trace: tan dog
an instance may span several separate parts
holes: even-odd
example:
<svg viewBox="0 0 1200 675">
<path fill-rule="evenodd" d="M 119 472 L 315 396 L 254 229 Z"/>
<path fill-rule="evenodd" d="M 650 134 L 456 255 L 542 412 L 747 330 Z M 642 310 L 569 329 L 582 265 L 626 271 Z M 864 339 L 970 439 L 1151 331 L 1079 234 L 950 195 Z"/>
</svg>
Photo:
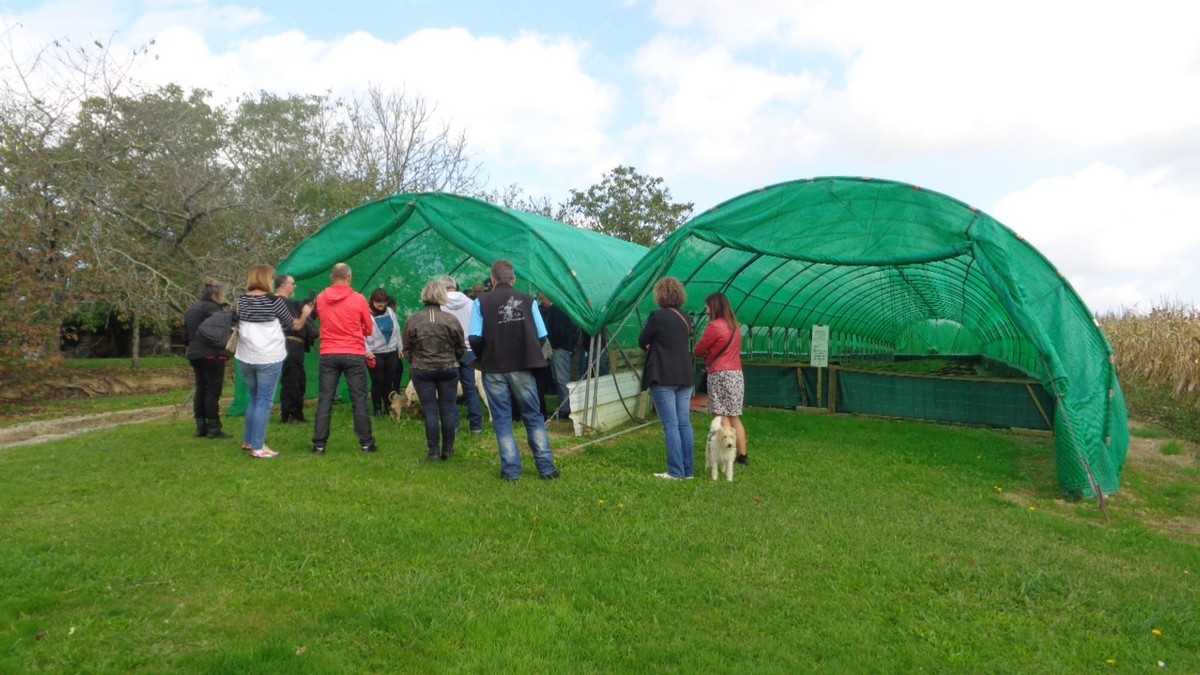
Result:
<svg viewBox="0 0 1200 675">
<path fill-rule="evenodd" d="M 402 421 L 405 417 L 420 418 L 421 414 L 419 403 L 415 398 L 408 398 L 394 391 L 389 393 L 389 414 L 392 420 L 397 422 Z"/>
<path fill-rule="evenodd" d="M 719 470 L 723 468 L 728 481 L 733 482 L 734 465 L 737 453 L 736 446 L 736 433 L 733 428 L 722 426 L 722 418 L 718 415 L 712 421 L 707 439 L 706 452 L 706 467 L 711 473 L 712 480 L 718 480 Z"/>
<path fill-rule="evenodd" d="M 482 382 L 482 375 L 480 371 L 475 370 L 475 383 L 479 396 L 481 402 L 487 414 L 489 421 L 491 418 L 491 413 L 488 398 Z M 409 402 L 409 407 L 419 413 L 420 411 L 420 403 L 413 384 L 410 380 L 405 391 L 405 396 Z M 463 394 L 461 381 L 458 381 L 456 388 L 456 393 L 460 398 Z"/>
</svg>

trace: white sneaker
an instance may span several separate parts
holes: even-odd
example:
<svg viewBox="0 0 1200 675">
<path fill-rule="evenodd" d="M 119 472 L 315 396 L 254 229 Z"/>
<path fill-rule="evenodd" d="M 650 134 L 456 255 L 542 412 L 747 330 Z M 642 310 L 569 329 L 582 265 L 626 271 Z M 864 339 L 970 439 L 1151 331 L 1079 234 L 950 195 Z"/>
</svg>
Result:
<svg viewBox="0 0 1200 675">
<path fill-rule="evenodd" d="M 655 473 L 653 477 L 669 480 L 682 480 L 682 478 L 672 476 L 668 473 L 665 472 L 661 473 Z"/>
<path fill-rule="evenodd" d="M 263 448 L 251 451 L 251 456 L 255 458 L 273 458 L 280 454 L 264 446 Z"/>
</svg>

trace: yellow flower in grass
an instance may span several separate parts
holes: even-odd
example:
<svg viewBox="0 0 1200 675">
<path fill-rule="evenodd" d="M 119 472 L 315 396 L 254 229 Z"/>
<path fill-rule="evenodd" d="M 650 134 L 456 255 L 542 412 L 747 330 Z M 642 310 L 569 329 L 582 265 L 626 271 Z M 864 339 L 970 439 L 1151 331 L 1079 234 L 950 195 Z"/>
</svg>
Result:
<svg viewBox="0 0 1200 675">
<path fill-rule="evenodd" d="M 606 505 L 605 504 L 605 500 L 604 499 L 600 499 L 599 501 L 599 505 L 602 506 Z"/>
<path fill-rule="evenodd" d="M 1155 636 L 1159 638 L 1162 634 L 1162 631 L 1158 629 L 1152 629 L 1151 633 Z"/>
</svg>

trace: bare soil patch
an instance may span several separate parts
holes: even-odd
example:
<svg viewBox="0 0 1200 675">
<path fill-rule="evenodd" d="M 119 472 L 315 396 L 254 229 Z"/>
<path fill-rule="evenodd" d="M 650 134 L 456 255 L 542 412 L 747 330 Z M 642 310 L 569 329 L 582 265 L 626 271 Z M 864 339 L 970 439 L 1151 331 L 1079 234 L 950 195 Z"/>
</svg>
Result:
<svg viewBox="0 0 1200 675">
<path fill-rule="evenodd" d="M 0 448 L 41 443 L 82 433 L 162 418 L 176 413 L 179 406 L 172 405 L 125 410 L 82 413 L 74 409 L 76 401 L 122 396 L 144 395 L 191 389 L 192 376 L 190 368 L 132 370 L 124 368 L 59 368 L 14 382 L 10 381 L 0 388 L 0 421 L 12 424 L 0 428 Z M 49 416 L 54 419 L 35 419 Z"/>
</svg>

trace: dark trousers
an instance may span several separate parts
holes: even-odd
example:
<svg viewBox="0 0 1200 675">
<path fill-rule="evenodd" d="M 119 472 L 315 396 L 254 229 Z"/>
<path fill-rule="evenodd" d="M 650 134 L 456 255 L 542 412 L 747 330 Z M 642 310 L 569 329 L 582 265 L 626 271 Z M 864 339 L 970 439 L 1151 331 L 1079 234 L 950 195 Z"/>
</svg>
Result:
<svg viewBox="0 0 1200 675">
<path fill-rule="evenodd" d="M 413 369 L 411 379 L 421 405 L 425 420 L 426 438 L 429 458 L 438 457 L 440 447 L 440 456 L 445 460 L 453 454 L 456 432 L 459 422 L 457 402 L 457 391 L 459 379 L 458 368 L 439 371 L 425 371 Z"/>
<path fill-rule="evenodd" d="M 226 358 L 208 358 L 189 360 L 194 372 L 195 390 L 193 405 L 195 419 L 219 419 L 219 401 L 222 391 L 224 379 L 226 362 Z"/>
<path fill-rule="evenodd" d="M 393 388 L 395 373 L 399 359 L 395 351 L 376 354 L 376 367 L 369 370 L 371 385 L 371 398 L 373 410 L 377 413 L 381 413 L 389 408 L 389 395 Z"/>
<path fill-rule="evenodd" d="M 304 344 L 288 340 L 286 344 L 287 354 L 282 366 L 280 398 L 281 421 L 286 422 L 292 419 L 304 421 L 304 398 L 307 385 L 307 377 L 304 367 L 305 353 Z"/>
<path fill-rule="evenodd" d="M 319 375 L 319 399 L 314 422 L 313 445 L 324 447 L 329 438 L 333 400 L 337 393 L 338 383 L 344 373 L 353 411 L 354 429 L 360 443 L 364 447 L 374 443 L 369 412 L 367 405 L 367 372 L 366 359 L 363 355 L 333 354 L 320 356 Z"/>
</svg>

